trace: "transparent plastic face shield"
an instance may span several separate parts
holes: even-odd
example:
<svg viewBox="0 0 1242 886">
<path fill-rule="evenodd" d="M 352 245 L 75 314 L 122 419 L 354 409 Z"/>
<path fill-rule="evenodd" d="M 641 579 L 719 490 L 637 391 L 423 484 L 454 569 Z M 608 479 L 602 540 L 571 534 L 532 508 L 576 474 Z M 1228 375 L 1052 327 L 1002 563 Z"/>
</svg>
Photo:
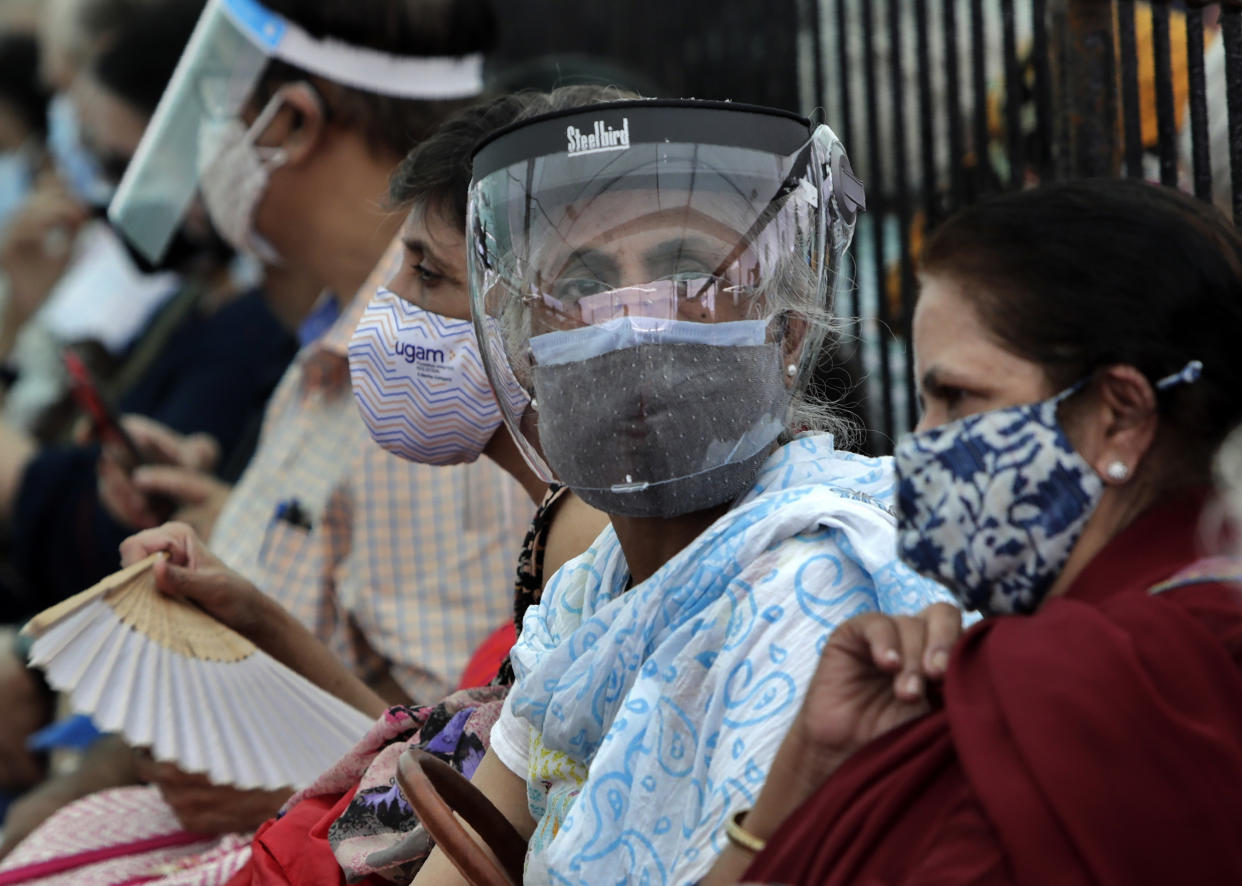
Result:
<svg viewBox="0 0 1242 886">
<path fill-rule="evenodd" d="M 221 141 L 214 137 L 225 123 L 241 115 L 270 59 L 279 59 L 314 74 L 352 88 L 412 99 L 468 98 L 482 91 L 482 56 L 472 55 L 454 58 L 396 57 L 332 40 L 312 38 L 298 26 L 253 0 L 209 0 L 110 206 L 109 217 L 139 251 L 155 262 L 162 256 L 197 189 L 200 174 L 214 160 Z"/>
<path fill-rule="evenodd" d="M 622 102 L 537 119 L 497 137 L 479 149 L 470 197 L 470 272 L 474 317 L 494 389 L 523 388 L 530 398 L 500 398 L 506 421 L 532 467 L 544 480 L 564 482 L 590 503 L 614 513 L 655 516 L 689 512 L 726 501 L 746 486 L 789 420 L 789 407 L 822 338 L 822 321 L 863 194 L 834 135 L 787 114 L 710 103 Z M 848 177 L 849 199 L 832 182 Z"/>
</svg>

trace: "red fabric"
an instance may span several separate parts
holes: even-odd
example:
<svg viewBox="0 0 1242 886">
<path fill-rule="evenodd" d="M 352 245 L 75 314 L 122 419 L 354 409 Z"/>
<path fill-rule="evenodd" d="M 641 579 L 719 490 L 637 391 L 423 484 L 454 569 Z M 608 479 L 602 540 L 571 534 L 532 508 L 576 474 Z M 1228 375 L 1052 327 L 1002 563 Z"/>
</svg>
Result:
<svg viewBox="0 0 1242 886">
<path fill-rule="evenodd" d="M 289 886 L 345 884 L 344 876 L 327 842 L 327 831 L 352 800 L 356 787 L 334 801 L 329 795 L 305 799 L 293 806 L 285 816 L 265 822 L 252 840 L 252 857 L 245 867 L 230 879 L 225 886 Z M 359 882 L 365 886 L 392 886 L 378 877 L 369 877 Z"/>
<path fill-rule="evenodd" d="M 516 629 L 513 621 L 507 621 L 503 626 L 487 637 L 476 650 L 468 663 L 457 687 L 457 691 L 489 685 L 499 672 L 501 666 L 517 639 Z"/>
<path fill-rule="evenodd" d="M 1152 597 L 1147 589 L 1193 563 L 1199 497 L 1186 497 L 1151 510 L 1105 548 L 1062 598 L 1051 600 L 1035 616 L 991 618 L 972 629 L 955 650 L 946 679 L 944 707 L 875 741 L 855 755 L 780 829 L 743 879 L 750 881 L 868 886 L 1104 884 L 1242 883 L 1242 592 L 1230 584 L 1192 585 Z"/>
</svg>

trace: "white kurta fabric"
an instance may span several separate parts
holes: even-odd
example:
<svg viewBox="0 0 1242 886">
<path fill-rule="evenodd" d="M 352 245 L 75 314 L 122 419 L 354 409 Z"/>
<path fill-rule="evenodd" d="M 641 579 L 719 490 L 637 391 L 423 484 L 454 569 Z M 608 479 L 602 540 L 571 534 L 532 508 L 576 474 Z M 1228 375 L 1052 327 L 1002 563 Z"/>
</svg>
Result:
<svg viewBox="0 0 1242 886">
<path fill-rule="evenodd" d="M 527 882 L 573 884 L 692 882 L 702 876 L 722 848 L 726 816 L 752 804 L 796 712 L 828 635 L 841 621 L 865 611 L 913 613 L 948 596 L 943 589 L 913 574 L 895 559 L 891 462 L 835 451 L 828 435 L 806 435 L 781 448 L 764 465 L 751 492 L 648 580 L 625 593 L 628 571 L 612 528 L 551 579 L 540 605 L 529 610 L 513 657 L 518 680 L 493 735 L 493 746 L 504 763 L 527 779 L 531 812 L 539 823 L 527 859 Z"/>
</svg>

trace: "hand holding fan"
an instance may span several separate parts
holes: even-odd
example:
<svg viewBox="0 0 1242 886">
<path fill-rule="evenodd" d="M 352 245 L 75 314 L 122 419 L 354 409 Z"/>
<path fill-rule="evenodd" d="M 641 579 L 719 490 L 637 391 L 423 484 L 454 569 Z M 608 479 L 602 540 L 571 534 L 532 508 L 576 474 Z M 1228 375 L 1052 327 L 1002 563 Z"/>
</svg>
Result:
<svg viewBox="0 0 1242 886">
<path fill-rule="evenodd" d="M 164 554 L 154 554 L 32 618 L 22 631 L 35 637 L 30 662 L 45 671 L 52 688 L 69 694 L 74 710 L 89 715 L 101 730 L 120 733 L 131 746 L 149 747 L 155 759 L 174 763 L 187 772 L 204 772 L 213 782 L 247 788 L 304 787 L 348 752 L 370 727 L 371 718 L 311 683 L 193 604 L 161 593 L 156 587 L 152 565 Z"/>
</svg>

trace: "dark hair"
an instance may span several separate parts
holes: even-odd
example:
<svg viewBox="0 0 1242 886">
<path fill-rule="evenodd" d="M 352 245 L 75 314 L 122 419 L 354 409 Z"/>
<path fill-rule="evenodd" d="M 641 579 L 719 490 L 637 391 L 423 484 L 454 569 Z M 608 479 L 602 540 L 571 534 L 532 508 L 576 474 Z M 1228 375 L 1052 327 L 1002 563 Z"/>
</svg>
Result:
<svg viewBox="0 0 1242 886">
<path fill-rule="evenodd" d="M 497 40 L 496 20 L 487 0 L 265 0 L 265 6 L 293 21 L 317 39 L 327 38 L 394 55 L 423 56 L 457 56 L 491 51 Z M 477 98 L 454 100 L 422 100 L 397 98 L 343 86 L 318 77 L 313 78 L 329 106 L 333 123 L 362 130 L 367 142 L 375 152 L 400 157 L 453 113 L 476 102 Z M 265 70 L 257 96 L 264 101 L 282 85 L 312 77 L 306 71 L 284 62 L 272 61 Z"/>
<path fill-rule="evenodd" d="M 49 97 L 40 80 L 38 41 L 31 35 L 16 33 L 0 35 L 0 101 L 5 101 L 21 119 L 28 129 L 43 136 L 47 129 L 46 110 Z"/>
<path fill-rule="evenodd" d="M 203 10 L 205 0 L 156 0 L 131 6 L 126 16 L 116 19 L 98 36 L 105 42 L 91 62 L 92 73 L 101 85 L 147 115 L 153 114 Z"/>
<path fill-rule="evenodd" d="M 1135 367 L 1153 382 L 1182 369 L 1191 359 L 1203 362 L 1203 373 L 1198 383 L 1174 387 L 1159 395 L 1161 415 L 1190 464 L 1201 468 L 1242 414 L 1242 237 L 1217 209 L 1174 190 L 1132 180 L 1093 180 L 1062 183 L 986 200 L 951 217 L 929 240 L 922 261 L 922 274 L 947 276 L 957 282 L 1003 347 L 1042 366 L 1050 382 L 1060 390 L 1106 366 L 1120 363 Z"/>
<path fill-rule="evenodd" d="M 633 93 L 611 86 L 578 85 L 561 87 L 548 92 L 520 92 L 486 100 L 457 113 L 409 153 L 390 177 L 389 198 L 394 207 L 403 208 L 415 203 L 440 213 L 443 220 L 462 230 L 466 227 L 467 201 L 473 150 L 482 139 L 501 127 L 543 113 L 611 100 L 637 97 Z"/>
</svg>

